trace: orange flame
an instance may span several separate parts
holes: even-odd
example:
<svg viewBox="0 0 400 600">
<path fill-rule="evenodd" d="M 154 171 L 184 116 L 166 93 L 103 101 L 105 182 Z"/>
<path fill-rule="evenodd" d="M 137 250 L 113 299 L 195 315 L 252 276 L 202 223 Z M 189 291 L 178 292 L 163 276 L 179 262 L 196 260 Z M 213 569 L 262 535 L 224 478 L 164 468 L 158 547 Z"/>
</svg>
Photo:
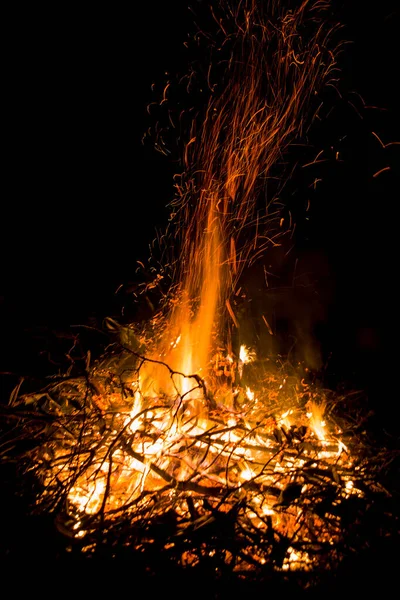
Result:
<svg viewBox="0 0 400 600">
<path fill-rule="evenodd" d="M 234 9 L 227 3 L 222 19 L 217 19 L 221 46 L 232 44 L 232 50 L 221 82 L 211 83 L 214 65 L 210 67 L 208 81 L 211 92 L 203 123 L 193 123 L 189 141 L 184 148 L 183 157 L 184 172 L 173 205 L 178 234 L 182 235 L 179 262 L 179 302 L 167 314 L 165 333 L 154 354 L 154 358 L 162 357 L 175 370 L 206 375 L 212 351 L 217 344 L 224 344 L 227 333 L 227 310 L 236 328 L 238 323 L 229 300 L 245 267 L 264 253 L 271 246 L 279 244 L 279 239 L 286 232 L 281 228 L 282 218 L 279 208 L 268 204 L 257 206 L 263 188 L 272 168 L 290 143 L 301 134 L 313 116 L 311 99 L 332 74 L 335 63 L 332 53 L 325 50 L 331 35 L 313 13 L 319 4 L 306 0 L 293 10 L 282 10 L 279 3 L 271 3 L 267 19 L 259 2 L 247 0 Z M 315 27 L 314 38 L 305 40 L 302 36 L 302 28 L 311 18 Z M 180 336 L 181 341 L 176 348 L 170 349 L 170 340 Z M 152 377 L 159 379 L 161 375 L 158 368 Z M 165 377 L 162 386 L 168 385 Z"/>
</svg>

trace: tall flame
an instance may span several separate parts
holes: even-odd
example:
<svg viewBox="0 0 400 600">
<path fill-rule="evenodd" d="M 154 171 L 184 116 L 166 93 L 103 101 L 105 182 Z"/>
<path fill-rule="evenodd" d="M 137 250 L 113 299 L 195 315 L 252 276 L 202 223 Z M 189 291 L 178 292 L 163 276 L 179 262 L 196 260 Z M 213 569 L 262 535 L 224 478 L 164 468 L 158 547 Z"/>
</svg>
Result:
<svg viewBox="0 0 400 600">
<path fill-rule="evenodd" d="M 332 73 L 335 63 L 333 55 L 326 47 L 331 34 L 320 19 L 321 3 L 306 0 L 293 9 L 282 9 L 279 3 L 269 3 L 267 19 L 261 2 L 246 0 L 233 7 L 230 2 L 222 6 L 222 18 L 213 13 L 219 29 L 217 41 L 221 50 L 225 45 L 231 48 L 222 77 L 218 71 L 219 82 L 211 83 L 214 65 L 210 66 L 208 81 L 210 97 L 202 123 L 193 122 L 189 140 L 184 147 L 183 160 L 184 170 L 173 205 L 176 222 L 175 235 L 181 235 L 178 273 L 180 298 L 170 310 L 164 335 L 155 353 L 155 358 L 163 357 L 174 370 L 205 375 L 209 364 L 212 349 L 217 343 L 229 346 L 229 339 L 221 339 L 228 330 L 228 315 L 236 328 L 238 324 L 229 297 L 234 293 L 243 269 L 273 245 L 277 245 L 284 234 L 280 208 L 262 200 L 262 189 L 273 167 L 289 144 L 302 133 L 315 113 L 311 100 Z M 314 35 L 304 40 L 303 28 L 314 26 Z M 171 349 L 170 340 L 179 337 L 180 343 Z"/>
</svg>

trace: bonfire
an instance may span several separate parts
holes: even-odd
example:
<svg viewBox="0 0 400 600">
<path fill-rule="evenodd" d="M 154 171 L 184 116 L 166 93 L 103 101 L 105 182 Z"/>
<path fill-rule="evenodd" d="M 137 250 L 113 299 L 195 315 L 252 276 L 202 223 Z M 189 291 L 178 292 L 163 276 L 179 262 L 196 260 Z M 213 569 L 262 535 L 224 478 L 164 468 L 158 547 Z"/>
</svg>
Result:
<svg viewBox="0 0 400 600">
<path fill-rule="evenodd" d="M 33 483 L 31 515 L 49 514 L 64 542 L 62 556 L 135 560 L 150 575 L 170 566 L 210 573 L 218 579 L 229 573 L 241 581 L 325 572 L 336 568 L 344 560 L 397 530 L 393 495 L 387 486 L 394 458 L 384 447 L 377 451 L 363 427 L 360 395 L 335 393 L 316 383 L 308 366 L 274 356 L 260 356 L 258 349 L 242 342 L 245 325 L 238 316 L 243 272 L 294 232 L 290 216 L 279 198 L 267 203 L 261 190 L 289 146 L 311 126 L 319 108 L 314 99 L 325 85 L 335 85 L 337 46 L 332 43 L 336 30 L 324 16 L 328 7 L 307 0 L 290 10 L 276 5 L 249 0 L 222 4 L 212 14 L 218 29 L 213 47 L 215 61 L 207 73 L 209 97 L 202 119 L 192 122 L 182 153 L 182 172 L 177 180 L 170 223 L 162 240 L 162 271 L 142 286 L 141 302 L 149 289 L 164 289 L 152 318 L 146 323 L 122 323 L 108 317 L 103 325 L 110 341 L 101 357 L 93 361 L 88 351 L 83 366 L 74 362 L 68 372 L 50 376 L 41 388 L 25 390 L 23 383 L 14 390 L 5 412 L 8 428 L 2 452 L 3 463 L 18 461 L 19 481 Z M 163 288 L 167 271 L 173 274 L 168 289 Z M 194 75 L 190 72 L 183 84 L 190 89 Z M 268 314 L 260 317 L 271 335 Z M 168 85 L 161 102 L 168 100 Z M 230 60 L 222 60 L 227 48 Z M 157 145 L 163 146 L 161 133 Z"/>
</svg>

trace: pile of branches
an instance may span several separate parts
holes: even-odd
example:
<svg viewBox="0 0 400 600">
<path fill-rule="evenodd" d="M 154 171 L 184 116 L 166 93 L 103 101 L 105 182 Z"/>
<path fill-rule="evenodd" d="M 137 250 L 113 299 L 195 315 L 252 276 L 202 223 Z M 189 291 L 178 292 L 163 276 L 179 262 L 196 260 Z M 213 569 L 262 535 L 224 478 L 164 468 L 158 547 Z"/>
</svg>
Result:
<svg viewBox="0 0 400 600">
<path fill-rule="evenodd" d="M 306 586 L 336 572 L 350 560 L 391 546 L 399 531 L 396 491 L 391 488 L 399 452 L 372 446 L 360 415 L 343 418 L 343 407 L 349 400 L 324 393 L 325 415 L 333 429 L 340 432 L 341 446 L 333 435 L 323 446 L 303 415 L 312 396 L 322 393 L 286 377 L 286 387 L 278 386 L 282 374 L 264 376 L 257 398 L 248 399 L 238 387 L 235 409 L 223 407 L 199 377 L 188 376 L 204 410 L 195 412 L 187 394 L 146 398 L 138 385 L 141 370 L 150 360 L 130 348 L 115 344 L 107 356 L 92 364 L 88 359 L 80 374 L 70 373 L 49 378 L 41 389 L 24 392 L 20 385 L 14 390 L 8 405 L 1 408 L 4 425 L 0 453 L 3 480 L 3 503 L 19 511 L 20 536 L 14 521 L 10 518 L 10 535 L 3 538 L 4 557 L 18 556 L 25 544 L 22 528 L 30 529 L 34 547 L 47 534 L 46 547 L 51 556 L 61 559 L 110 559 L 127 561 L 146 577 L 168 572 L 195 573 L 223 582 L 300 581 Z M 299 415 L 294 426 L 285 426 L 278 415 L 288 408 Z M 172 377 L 186 377 L 164 365 Z"/>
</svg>

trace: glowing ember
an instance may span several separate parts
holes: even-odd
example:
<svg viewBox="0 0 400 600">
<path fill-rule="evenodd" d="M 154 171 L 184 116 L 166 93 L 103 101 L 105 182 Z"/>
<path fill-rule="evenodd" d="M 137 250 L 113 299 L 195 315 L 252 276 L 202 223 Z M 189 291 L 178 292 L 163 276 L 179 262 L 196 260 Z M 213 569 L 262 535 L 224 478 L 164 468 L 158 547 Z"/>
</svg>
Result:
<svg viewBox="0 0 400 600">
<path fill-rule="evenodd" d="M 323 404 L 319 405 L 311 401 L 311 411 L 307 413 L 307 416 L 310 420 L 310 425 L 315 434 L 321 442 L 325 442 L 325 437 L 326 435 L 325 430 L 326 424 L 323 418 L 325 407 Z"/>
<path fill-rule="evenodd" d="M 313 562 L 306 549 L 308 545 L 321 548 L 341 539 L 341 522 L 335 507 L 354 494 L 360 498 L 364 495 L 351 474 L 352 462 L 346 447 L 334 431 L 336 426 L 325 423 L 321 437 L 324 402 L 312 403 L 312 417 L 307 413 L 310 403 L 306 398 L 313 390 L 300 383 L 296 375 L 259 373 L 258 400 L 248 391 L 243 397 L 240 410 L 233 413 L 223 405 L 211 405 L 206 394 L 201 400 L 203 405 L 202 416 L 192 407 L 198 400 L 179 395 L 155 399 L 143 395 L 140 388 L 141 371 L 146 361 L 132 355 L 119 356 L 120 366 L 116 372 L 112 361 L 97 365 L 90 374 L 96 389 L 104 389 L 103 397 L 89 394 L 81 409 L 66 410 L 74 395 L 83 396 L 85 382 L 65 383 L 65 391 L 56 385 L 64 404 L 63 413 L 58 415 L 59 403 L 44 406 L 48 414 L 55 414 L 68 429 L 68 436 L 57 429 L 37 456 L 37 472 L 44 482 L 40 505 L 51 505 L 67 490 L 67 511 L 65 517 L 71 536 L 81 541 L 83 549 L 90 552 L 97 519 L 101 517 L 110 527 L 122 514 L 133 525 L 164 513 L 172 505 L 178 519 L 178 531 L 219 513 L 224 514 L 240 505 L 237 518 L 242 527 L 254 529 L 261 538 L 274 534 L 296 543 L 296 551 L 290 544 L 275 567 L 283 569 L 311 568 Z M 255 545 L 249 556 L 264 564 L 275 547 L 273 543 L 269 550 Z M 119 396 L 107 393 L 107 386 L 125 373 Z M 324 510 L 333 511 L 327 519 L 319 512 L 328 489 L 329 503 Z M 277 404 L 274 397 L 283 387 L 279 380 L 292 383 Z M 53 457 L 50 465 L 44 451 Z M 93 407 L 102 405 L 97 413 Z"/>
<path fill-rule="evenodd" d="M 243 368 L 245 364 L 248 364 L 254 361 L 256 357 L 255 352 L 251 350 L 244 345 L 240 345 L 239 357 L 238 370 L 240 379 L 242 379 L 243 373 Z M 246 393 L 253 393 L 247 387 Z"/>
<path fill-rule="evenodd" d="M 255 363 L 251 366 L 256 392 L 236 386 L 237 408 L 227 407 L 223 396 L 220 402 L 215 401 L 218 389 L 197 384 L 200 396 L 176 392 L 174 396 L 146 396 L 140 385 L 147 360 L 131 352 L 123 351 L 92 366 L 86 377 L 49 383 L 45 392 L 23 396 L 15 406 L 21 411 L 34 407 L 32 427 L 43 418 L 52 424 L 43 443 L 39 444 L 31 456 L 31 467 L 43 485 L 35 507 L 38 512 L 55 512 L 57 527 L 86 555 L 101 553 L 100 529 L 111 541 L 111 548 L 139 553 L 150 544 L 158 544 L 159 552 L 171 553 L 181 566 L 198 565 L 203 551 L 210 557 L 222 555 L 234 572 L 248 572 L 267 564 L 282 572 L 314 569 L 339 559 L 338 548 L 342 545 L 347 504 L 355 498 L 361 501 L 370 492 L 373 467 L 370 459 L 360 454 L 360 442 L 355 435 L 350 445 L 345 421 L 339 423 L 334 410 L 340 399 L 305 383 L 303 378 L 287 365 L 266 370 Z M 207 534 L 215 525 L 219 548 L 207 544 Z M 169 535 L 157 532 L 167 514 L 172 520 Z M 196 536 L 204 530 L 204 544 L 197 547 Z M 220 535 L 230 522 L 231 534 Z M 171 382 L 177 375 L 170 370 Z"/>
</svg>

